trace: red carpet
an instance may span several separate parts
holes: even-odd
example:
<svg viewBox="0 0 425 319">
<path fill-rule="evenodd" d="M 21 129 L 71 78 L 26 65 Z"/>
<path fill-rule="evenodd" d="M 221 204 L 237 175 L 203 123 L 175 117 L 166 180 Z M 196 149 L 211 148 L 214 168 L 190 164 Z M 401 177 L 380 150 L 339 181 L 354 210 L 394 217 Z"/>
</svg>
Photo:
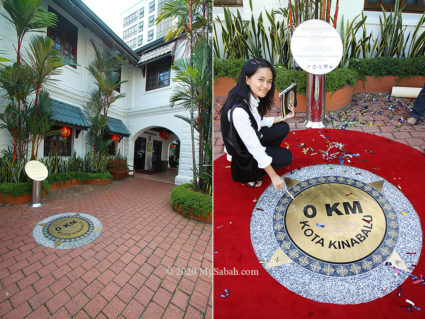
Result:
<svg viewBox="0 0 425 319">
<path fill-rule="evenodd" d="M 268 177 L 263 178 L 263 186 L 259 188 L 250 188 L 231 181 L 229 162 L 222 156 L 214 162 L 214 267 L 215 271 L 214 282 L 214 317 L 219 319 L 226 318 L 364 318 L 425 318 L 425 285 L 413 284 L 410 276 L 401 286 L 401 296 L 397 296 L 397 291 L 370 302 L 356 305 L 338 305 L 316 302 L 297 295 L 281 285 L 265 271 L 255 255 L 250 241 L 250 220 L 255 198 L 260 197 L 263 192 L 271 183 Z M 425 216 L 425 155 L 406 145 L 374 135 L 353 131 L 322 129 L 292 131 L 281 146 L 285 147 L 289 145 L 293 155 L 293 163 L 288 167 L 277 171 L 281 175 L 301 167 L 324 163 L 341 164 L 339 159 L 327 161 L 322 158 L 320 150 L 327 151 L 326 140 L 345 144 L 344 150 L 350 153 L 359 153 L 358 157 L 351 158 L 351 164 L 345 160 L 344 164 L 368 170 L 399 187 L 412 204 L 423 223 Z M 258 275 L 244 276 L 216 275 L 224 270 L 238 269 L 239 273 L 243 270 L 258 270 Z M 425 263 L 422 255 L 412 275 L 425 275 Z M 423 310 L 410 312 L 406 309 L 406 298 L 412 301 Z"/>
</svg>

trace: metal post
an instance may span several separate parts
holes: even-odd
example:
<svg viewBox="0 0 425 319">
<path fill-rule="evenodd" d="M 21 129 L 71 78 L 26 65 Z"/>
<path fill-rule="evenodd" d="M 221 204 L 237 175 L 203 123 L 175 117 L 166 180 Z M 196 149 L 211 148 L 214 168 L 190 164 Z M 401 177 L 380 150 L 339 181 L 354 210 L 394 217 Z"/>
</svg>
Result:
<svg viewBox="0 0 425 319">
<path fill-rule="evenodd" d="M 307 73 L 307 85 L 306 89 L 307 93 L 306 102 L 306 120 L 303 125 L 307 128 L 325 128 L 329 126 L 329 124 L 325 118 L 325 108 L 326 86 L 326 74 L 318 75 Z"/>
<path fill-rule="evenodd" d="M 32 203 L 28 206 L 33 207 L 40 207 L 44 204 L 41 203 L 41 196 L 42 192 L 41 181 L 32 180 Z"/>
</svg>

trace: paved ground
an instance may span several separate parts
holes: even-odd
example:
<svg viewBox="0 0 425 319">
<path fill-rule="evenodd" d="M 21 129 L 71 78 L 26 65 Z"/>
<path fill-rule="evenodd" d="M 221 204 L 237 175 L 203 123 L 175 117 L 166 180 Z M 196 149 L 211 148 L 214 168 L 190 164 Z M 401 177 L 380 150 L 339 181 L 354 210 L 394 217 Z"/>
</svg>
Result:
<svg viewBox="0 0 425 319">
<path fill-rule="evenodd" d="M 175 181 L 175 177 L 176 177 L 178 173 L 178 169 L 168 169 L 167 171 L 163 172 L 155 172 L 148 174 L 141 172 L 137 172 L 137 175 L 142 178 L 145 179 L 153 180 L 158 181 L 165 183 L 172 184 L 174 185 Z"/>
<path fill-rule="evenodd" d="M 201 273 L 198 269 L 212 269 L 212 245 L 211 226 L 186 219 L 171 210 L 169 194 L 174 185 L 143 179 L 137 176 L 102 186 L 79 186 L 54 191 L 43 200 L 44 206 L 40 208 L 31 208 L 26 205 L 0 205 L 0 318 L 6 319 L 15 318 L 127 318 L 212 318 L 211 276 L 206 273 Z M 103 228 L 102 234 L 93 242 L 80 248 L 65 250 L 56 250 L 39 245 L 31 236 L 36 223 L 49 216 L 65 212 L 83 212 L 96 217 L 101 221 Z M 187 268 L 194 269 L 183 276 L 179 272 Z"/>
<path fill-rule="evenodd" d="M 414 126 L 408 126 L 405 121 L 409 115 L 408 108 L 413 106 L 414 99 L 398 98 L 390 97 L 388 93 L 382 94 L 358 94 L 354 95 L 351 104 L 343 109 L 336 112 L 327 113 L 328 118 L 330 116 L 332 124 L 329 128 L 343 128 L 347 130 L 353 130 L 365 132 L 385 137 L 408 145 L 423 152 L 425 148 L 425 125 L 422 120 Z M 218 114 L 224 102 L 225 98 L 221 97 L 215 97 L 214 137 L 214 160 L 224 154 L 224 146 L 220 131 L 220 126 Z M 292 130 L 304 129 L 303 122 L 306 118 L 306 113 L 296 113 L 296 116 L 288 122 Z M 281 115 L 275 109 L 270 115 L 274 116 Z"/>
</svg>

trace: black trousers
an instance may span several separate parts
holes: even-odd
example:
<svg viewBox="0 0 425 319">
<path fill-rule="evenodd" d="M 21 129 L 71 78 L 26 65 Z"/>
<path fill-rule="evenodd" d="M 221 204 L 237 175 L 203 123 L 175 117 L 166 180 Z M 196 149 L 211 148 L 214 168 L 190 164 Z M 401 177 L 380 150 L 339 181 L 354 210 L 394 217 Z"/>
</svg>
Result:
<svg viewBox="0 0 425 319">
<path fill-rule="evenodd" d="M 414 105 L 413 109 L 411 113 L 411 116 L 417 119 L 419 119 L 424 115 L 425 111 L 425 84 L 424 86 L 420 92 L 414 103 Z"/>
<path fill-rule="evenodd" d="M 266 147 L 266 153 L 273 158 L 271 164 L 274 169 L 278 169 L 289 165 L 292 161 L 292 155 L 291 151 L 285 148 L 280 147 L 283 140 L 289 133 L 289 125 L 285 122 L 278 122 L 280 123 L 273 124 L 272 127 L 264 127 L 259 130 L 262 135 L 260 139 L 261 144 Z"/>
<path fill-rule="evenodd" d="M 263 127 L 260 131 L 262 136 L 260 139 L 261 144 L 266 147 L 266 152 L 272 159 L 271 165 L 275 170 L 288 165 L 292 162 L 292 153 L 288 149 L 279 147 L 281 144 L 284 138 L 289 132 L 289 125 L 283 121 L 279 123 L 275 124 L 271 127 Z M 258 167 L 258 163 L 251 155 L 249 159 L 241 157 L 239 160 L 235 154 L 232 158 L 231 167 L 232 179 L 237 182 L 243 183 L 256 181 L 262 179 L 266 174 L 265 170 Z"/>
</svg>

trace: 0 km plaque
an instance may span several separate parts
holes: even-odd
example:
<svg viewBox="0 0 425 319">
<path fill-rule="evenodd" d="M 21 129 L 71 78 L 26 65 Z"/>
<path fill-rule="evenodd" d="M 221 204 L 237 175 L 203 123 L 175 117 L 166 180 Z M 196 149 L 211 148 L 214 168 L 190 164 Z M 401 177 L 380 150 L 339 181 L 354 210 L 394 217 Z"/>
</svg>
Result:
<svg viewBox="0 0 425 319">
<path fill-rule="evenodd" d="M 93 241 L 101 234 L 102 229 L 102 225 L 98 219 L 90 215 L 82 213 L 63 213 L 46 218 L 37 224 L 33 231 L 33 236 L 36 241 L 45 246 L 58 249 L 64 249 L 80 247 Z"/>
<path fill-rule="evenodd" d="M 290 194 L 281 191 L 279 197 L 271 186 L 263 194 L 258 201 L 251 220 L 251 242 L 259 261 L 268 273 L 287 288 L 307 298 L 322 302 L 328 302 L 340 304 L 352 304 L 364 302 L 379 298 L 397 288 L 408 276 L 418 261 L 422 243 L 421 229 L 419 219 L 410 203 L 398 189 L 377 175 L 354 167 L 335 165 L 330 170 L 328 165 L 316 165 L 303 168 L 284 177 Z M 397 267 L 397 277 L 393 267 Z M 405 254 L 414 251 L 418 254 Z M 401 235 L 400 231 L 409 229 Z M 367 294 L 363 288 L 367 286 Z"/>
</svg>

